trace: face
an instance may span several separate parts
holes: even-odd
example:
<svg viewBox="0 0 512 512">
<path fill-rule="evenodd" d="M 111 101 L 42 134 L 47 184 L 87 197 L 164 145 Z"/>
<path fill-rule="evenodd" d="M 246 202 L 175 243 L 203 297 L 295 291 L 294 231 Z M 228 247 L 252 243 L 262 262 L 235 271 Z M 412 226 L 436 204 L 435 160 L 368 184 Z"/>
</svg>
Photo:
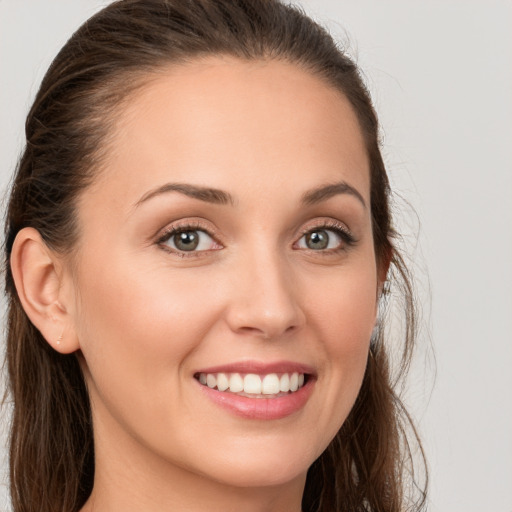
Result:
<svg viewBox="0 0 512 512">
<path fill-rule="evenodd" d="M 80 237 L 71 278 L 76 298 L 70 313 L 83 358 L 82 362 L 92 402 L 98 461 L 107 450 L 121 454 L 132 467 L 148 463 L 234 486 L 279 485 L 300 478 L 333 438 L 351 409 L 360 388 L 376 316 L 378 279 L 371 228 L 368 161 L 357 120 L 345 97 L 302 69 L 283 62 L 242 62 L 230 59 L 213 58 L 165 71 L 136 94 L 119 115 L 108 146 L 108 158 L 95 183 L 83 193 L 78 206 Z"/>
</svg>

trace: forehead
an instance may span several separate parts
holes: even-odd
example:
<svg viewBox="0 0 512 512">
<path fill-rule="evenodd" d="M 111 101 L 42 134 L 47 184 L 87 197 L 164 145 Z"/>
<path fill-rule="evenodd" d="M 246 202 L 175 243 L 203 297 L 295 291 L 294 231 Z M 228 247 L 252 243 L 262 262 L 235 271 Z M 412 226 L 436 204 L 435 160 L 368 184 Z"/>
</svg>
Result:
<svg viewBox="0 0 512 512">
<path fill-rule="evenodd" d="M 125 198 L 137 199 L 145 190 L 170 181 L 183 181 L 194 184 L 255 191 L 269 187 L 299 188 L 308 189 L 323 183 L 336 182 L 345 179 L 358 188 L 369 204 L 369 176 L 366 150 L 357 118 L 349 102 L 341 93 L 311 73 L 291 63 L 280 61 L 243 61 L 228 57 L 210 57 L 187 64 L 163 69 L 124 103 L 109 139 L 105 169 L 97 181 L 102 189 L 114 187 Z"/>
</svg>

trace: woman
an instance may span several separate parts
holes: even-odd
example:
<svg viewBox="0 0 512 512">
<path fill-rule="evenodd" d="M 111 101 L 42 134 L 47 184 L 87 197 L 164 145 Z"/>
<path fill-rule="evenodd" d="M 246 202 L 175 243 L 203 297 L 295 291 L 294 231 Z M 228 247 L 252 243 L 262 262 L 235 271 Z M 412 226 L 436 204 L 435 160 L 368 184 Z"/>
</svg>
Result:
<svg viewBox="0 0 512 512">
<path fill-rule="evenodd" d="M 6 222 L 6 285 L 9 301 L 7 358 L 14 409 L 11 437 L 11 492 L 14 511 L 194 510 L 297 511 L 400 511 L 409 505 L 410 456 L 405 431 L 407 416 L 393 390 L 381 323 L 376 320 L 385 285 L 391 277 L 401 277 L 406 300 L 407 333 L 401 368 L 405 372 L 413 343 L 414 319 L 407 272 L 393 243 L 387 177 L 379 150 L 377 120 L 355 64 L 338 50 L 328 34 L 300 11 L 275 1 L 259 0 L 127 0 L 113 3 L 84 24 L 65 45 L 49 69 L 27 119 L 27 144 L 15 177 Z M 421 490 L 413 508 L 420 510 L 425 495 Z"/>
</svg>

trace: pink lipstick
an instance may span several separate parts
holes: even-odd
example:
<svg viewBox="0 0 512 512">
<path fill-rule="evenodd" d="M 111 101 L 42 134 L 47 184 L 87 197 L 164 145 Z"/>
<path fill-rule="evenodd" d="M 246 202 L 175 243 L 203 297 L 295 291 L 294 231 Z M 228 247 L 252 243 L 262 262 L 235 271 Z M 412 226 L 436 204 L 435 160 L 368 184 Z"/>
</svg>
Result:
<svg viewBox="0 0 512 512">
<path fill-rule="evenodd" d="M 302 409 L 311 395 L 316 379 L 315 372 L 310 366 L 292 362 L 282 361 L 270 363 L 264 363 L 252 361 L 246 361 L 237 363 L 201 369 L 194 376 L 200 386 L 201 391 L 213 402 L 237 415 L 251 419 L 269 420 L 284 418 Z"/>
</svg>

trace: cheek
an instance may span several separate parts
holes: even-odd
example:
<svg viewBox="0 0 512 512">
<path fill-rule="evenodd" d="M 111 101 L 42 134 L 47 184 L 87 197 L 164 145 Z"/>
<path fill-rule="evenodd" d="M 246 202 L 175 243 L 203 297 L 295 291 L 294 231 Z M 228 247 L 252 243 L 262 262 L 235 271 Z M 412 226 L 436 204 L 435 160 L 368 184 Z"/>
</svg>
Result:
<svg viewBox="0 0 512 512">
<path fill-rule="evenodd" d="M 122 265 L 117 265 L 115 270 L 106 272 L 95 271 L 89 266 L 87 273 L 83 275 L 79 284 L 82 299 L 81 304 L 80 318 L 84 333 L 84 343 L 98 335 L 110 337 L 112 343 L 119 343 L 125 348 L 132 344 L 132 349 L 139 347 L 149 351 L 153 347 L 158 350 L 172 344 L 174 349 L 183 341 L 186 346 L 186 341 L 208 323 L 208 314 L 216 301 L 209 299 L 207 288 L 198 289 L 196 279 L 191 279 L 191 274 L 181 275 L 178 271 L 174 274 L 156 269 L 134 270 L 135 264 L 123 269 Z M 201 306 L 210 303 L 210 310 Z"/>
<path fill-rule="evenodd" d="M 366 367 L 370 341 L 376 318 L 377 281 L 373 265 L 368 265 L 359 271 L 341 272 L 331 279 L 317 299 L 311 310 L 311 316 L 314 320 L 313 328 L 319 335 L 318 341 L 323 348 L 325 360 L 325 370 L 319 377 L 319 383 L 328 407 L 320 413 L 329 427 L 326 431 L 326 437 L 329 441 L 336 433 L 347 417 L 358 395 Z"/>
<path fill-rule="evenodd" d="M 358 356 L 358 354 L 366 352 L 375 323 L 377 310 L 377 279 L 374 265 L 369 264 L 355 270 L 351 269 L 332 276 L 323 288 L 323 294 L 317 294 L 316 299 L 311 302 L 311 315 L 315 320 L 315 327 L 319 332 L 324 333 L 324 342 L 328 352 L 332 355 Z"/>
<path fill-rule="evenodd" d="M 133 387 L 132 391 L 141 397 L 155 391 L 156 380 L 163 389 L 172 389 L 179 393 L 180 380 L 188 355 L 196 349 L 216 318 L 215 301 L 211 291 L 203 288 L 199 294 L 197 279 L 167 273 L 152 267 L 134 272 L 134 264 L 125 267 L 118 263 L 114 269 L 107 270 L 105 266 L 89 264 L 80 279 L 81 303 L 77 325 L 80 343 L 90 377 L 99 391 L 109 395 Z"/>
</svg>

